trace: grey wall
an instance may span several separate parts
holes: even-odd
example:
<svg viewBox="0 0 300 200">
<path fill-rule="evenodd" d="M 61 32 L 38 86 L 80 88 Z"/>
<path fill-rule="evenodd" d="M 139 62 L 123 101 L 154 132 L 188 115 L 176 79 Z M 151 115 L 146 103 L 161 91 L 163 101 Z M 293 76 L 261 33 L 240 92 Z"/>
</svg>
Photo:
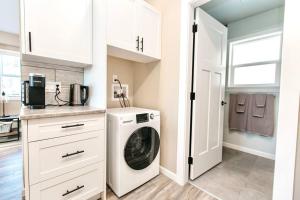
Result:
<svg viewBox="0 0 300 200">
<path fill-rule="evenodd" d="M 282 30 L 283 24 L 284 8 L 280 7 L 266 12 L 231 23 L 228 26 L 228 34 L 229 40 L 240 39 L 245 37 L 263 33 L 267 33 L 271 31 L 278 30 Z M 230 131 L 228 128 L 228 108 L 226 108 L 225 111 L 224 139 L 224 143 L 241 148 L 243 148 L 257 153 L 262 154 L 268 157 L 275 157 L 276 143 L 276 137 L 277 127 L 275 127 L 275 133 L 274 137 L 266 137 L 254 134 L 243 132 Z M 247 90 L 243 89 L 236 90 L 239 92 L 256 92 L 260 91 L 268 93 L 273 93 L 276 97 L 275 108 L 276 118 L 275 122 L 277 122 L 278 108 L 279 100 L 279 96 L 278 89 L 252 88 Z M 229 96 L 230 92 L 227 91 L 226 94 L 227 101 L 229 102 Z"/>
<path fill-rule="evenodd" d="M 284 13 L 284 7 L 280 7 L 275 9 L 250 17 L 244 19 L 228 24 L 228 35 L 229 39 L 237 38 L 242 37 L 246 35 L 257 34 L 255 33 L 263 32 L 274 29 L 282 29 L 283 25 Z"/>
</svg>

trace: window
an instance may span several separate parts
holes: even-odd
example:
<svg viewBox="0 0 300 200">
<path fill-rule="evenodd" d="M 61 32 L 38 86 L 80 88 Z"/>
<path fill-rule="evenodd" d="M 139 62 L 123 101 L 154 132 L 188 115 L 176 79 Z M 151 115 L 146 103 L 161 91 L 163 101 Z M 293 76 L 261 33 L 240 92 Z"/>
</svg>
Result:
<svg viewBox="0 0 300 200">
<path fill-rule="evenodd" d="M 6 98 L 13 100 L 17 100 L 20 99 L 21 87 L 21 79 L 20 75 L 21 73 L 19 52 L 4 51 L 0 51 L 0 68 L 1 88 L 1 95 L 4 91 Z"/>
<path fill-rule="evenodd" d="M 272 34 L 264 35 L 258 37 L 254 37 L 242 40 L 234 41 L 230 43 L 229 75 L 229 79 L 228 85 L 229 87 L 266 86 L 279 86 L 279 78 L 281 58 L 281 44 L 282 36 L 281 32 L 273 33 Z"/>
</svg>

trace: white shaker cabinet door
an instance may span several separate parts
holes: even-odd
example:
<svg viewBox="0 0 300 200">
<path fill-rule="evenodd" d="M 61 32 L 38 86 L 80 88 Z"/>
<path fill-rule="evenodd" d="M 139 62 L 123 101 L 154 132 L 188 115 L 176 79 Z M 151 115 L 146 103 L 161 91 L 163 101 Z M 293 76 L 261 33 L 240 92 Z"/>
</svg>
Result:
<svg viewBox="0 0 300 200">
<path fill-rule="evenodd" d="M 137 37 L 136 31 L 135 12 L 135 0 L 108 0 L 107 27 L 107 40 L 109 45 L 123 49 L 131 50 L 132 51 L 137 51 L 136 47 L 137 43 L 136 41 Z"/>
<path fill-rule="evenodd" d="M 23 4 L 24 17 L 23 21 L 24 25 L 23 38 L 25 38 L 25 53 L 23 49 L 23 54 L 43 57 L 75 62 L 88 64 L 92 64 L 92 0 L 23 0 Z"/>
<path fill-rule="evenodd" d="M 140 51 L 145 55 L 160 59 L 161 55 L 160 48 L 161 50 L 160 44 L 161 46 L 161 18 L 160 13 L 153 8 L 153 7 L 141 0 L 137 0 L 136 5 L 136 14 L 138 34 L 140 37 Z"/>
</svg>

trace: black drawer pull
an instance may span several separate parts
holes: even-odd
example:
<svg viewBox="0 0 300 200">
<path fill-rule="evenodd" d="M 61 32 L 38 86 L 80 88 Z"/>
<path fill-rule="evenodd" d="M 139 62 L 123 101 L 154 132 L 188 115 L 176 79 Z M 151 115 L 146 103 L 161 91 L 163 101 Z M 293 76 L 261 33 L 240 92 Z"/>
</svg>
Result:
<svg viewBox="0 0 300 200">
<path fill-rule="evenodd" d="M 144 38 L 142 36 L 141 43 L 141 50 L 143 53 L 144 49 Z"/>
<path fill-rule="evenodd" d="M 28 37 L 29 41 L 29 52 L 32 52 L 32 45 L 31 36 L 31 32 L 29 32 L 28 35 L 29 39 Z"/>
<path fill-rule="evenodd" d="M 65 196 L 70 194 L 74 192 L 83 188 L 84 188 L 84 185 L 80 186 L 78 186 L 74 189 L 69 191 L 69 190 L 65 191 L 67 192 L 61 195 L 64 196 Z"/>
<path fill-rule="evenodd" d="M 136 48 L 139 52 L 140 49 L 140 45 L 139 47 L 140 41 L 140 37 L 138 35 L 136 40 L 137 44 Z"/>
<path fill-rule="evenodd" d="M 77 127 L 84 126 L 84 124 L 73 124 L 75 125 L 70 125 L 62 126 L 61 128 L 65 129 L 66 128 L 70 128 Z"/>
<path fill-rule="evenodd" d="M 84 150 L 80 151 L 77 151 L 73 153 L 68 154 L 70 153 L 68 153 L 62 156 L 62 158 L 70 157 L 71 156 L 79 154 L 84 153 Z"/>
</svg>

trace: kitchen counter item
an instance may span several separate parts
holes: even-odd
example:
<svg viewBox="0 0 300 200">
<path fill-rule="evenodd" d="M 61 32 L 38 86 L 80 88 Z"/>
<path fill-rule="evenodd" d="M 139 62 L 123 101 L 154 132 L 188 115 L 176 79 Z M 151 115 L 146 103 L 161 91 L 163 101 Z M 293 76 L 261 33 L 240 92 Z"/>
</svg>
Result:
<svg viewBox="0 0 300 200">
<path fill-rule="evenodd" d="M 39 74 L 30 73 L 29 75 L 29 79 L 28 81 L 24 81 L 22 85 L 22 103 L 26 106 L 30 107 L 32 109 L 44 109 L 45 107 L 45 95 L 46 79 L 45 75 Z"/>
<path fill-rule="evenodd" d="M 10 116 L 0 117 L 0 127 L 1 125 L 0 132 L 0 143 L 4 143 L 8 142 L 17 141 L 20 139 L 20 133 L 19 129 L 20 123 L 19 116 L 15 115 Z"/>
<path fill-rule="evenodd" d="M 88 86 L 84 86 L 80 84 L 71 84 L 70 87 L 70 98 L 69 103 L 70 101 L 70 106 L 83 106 L 87 103 L 89 96 L 89 88 Z"/>
<path fill-rule="evenodd" d="M 21 108 L 20 117 L 21 120 L 35 119 L 46 118 L 58 117 L 69 116 L 80 115 L 95 114 L 104 113 L 107 111 L 104 109 L 95 108 L 88 106 L 80 106 L 76 107 L 68 106 L 60 106 L 62 107 L 56 106 L 49 106 L 42 110 L 34 110 L 24 107 Z"/>
</svg>

